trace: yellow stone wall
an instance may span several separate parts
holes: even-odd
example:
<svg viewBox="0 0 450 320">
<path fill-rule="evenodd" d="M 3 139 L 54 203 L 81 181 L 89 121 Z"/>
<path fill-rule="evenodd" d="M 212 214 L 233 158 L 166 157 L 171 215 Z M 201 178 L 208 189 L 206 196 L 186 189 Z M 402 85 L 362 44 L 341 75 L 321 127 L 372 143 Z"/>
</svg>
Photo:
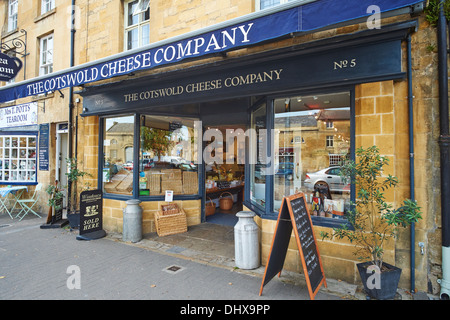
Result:
<svg viewBox="0 0 450 320">
<path fill-rule="evenodd" d="M 127 206 L 125 201 L 109 199 L 104 199 L 103 204 L 103 226 L 105 230 L 112 232 L 123 233 L 123 209 Z M 151 233 L 156 231 L 154 219 L 154 215 L 161 207 L 161 205 L 168 204 L 168 202 L 160 201 L 145 201 L 140 203 L 141 208 L 143 209 L 142 224 L 142 230 L 143 234 Z M 185 200 L 181 201 L 174 201 L 171 203 L 176 203 L 178 207 L 183 209 L 186 214 L 187 222 L 188 226 L 196 225 L 201 223 L 201 200 Z"/>
</svg>

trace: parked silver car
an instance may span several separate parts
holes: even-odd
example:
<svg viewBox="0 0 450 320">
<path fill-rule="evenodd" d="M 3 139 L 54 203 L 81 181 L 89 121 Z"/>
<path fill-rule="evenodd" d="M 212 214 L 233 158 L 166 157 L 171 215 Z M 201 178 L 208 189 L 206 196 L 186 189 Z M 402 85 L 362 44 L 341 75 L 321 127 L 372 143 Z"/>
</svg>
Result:
<svg viewBox="0 0 450 320">
<path fill-rule="evenodd" d="M 350 186 L 348 181 L 344 182 L 344 179 L 340 175 L 341 168 L 337 166 L 335 167 L 330 167 L 311 173 L 307 173 L 305 178 L 304 183 L 307 189 L 314 190 L 316 187 L 321 185 L 329 187 L 330 191 L 334 192 L 338 191 L 339 192 L 350 192 Z"/>
</svg>

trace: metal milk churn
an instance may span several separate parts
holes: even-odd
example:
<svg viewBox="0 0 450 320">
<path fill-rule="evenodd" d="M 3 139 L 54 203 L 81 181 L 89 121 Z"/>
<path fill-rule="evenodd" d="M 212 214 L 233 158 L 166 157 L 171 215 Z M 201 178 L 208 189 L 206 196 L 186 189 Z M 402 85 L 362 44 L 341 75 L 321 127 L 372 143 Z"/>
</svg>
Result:
<svg viewBox="0 0 450 320">
<path fill-rule="evenodd" d="M 123 241 L 139 242 L 142 238 L 142 213 L 143 211 L 139 204 L 142 201 L 135 199 L 131 199 L 126 201 L 127 206 L 123 210 Z"/>
<path fill-rule="evenodd" d="M 239 211 L 236 215 L 239 219 L 234 228 L 235 246 L 235 263 L 237 268 L 244 269 L 254 269 L 260 266 L 260 262 L 259 241 L 258 237 L 259 229 L 254 220 L 255 213 L 248 211 Z"/>
</svg>

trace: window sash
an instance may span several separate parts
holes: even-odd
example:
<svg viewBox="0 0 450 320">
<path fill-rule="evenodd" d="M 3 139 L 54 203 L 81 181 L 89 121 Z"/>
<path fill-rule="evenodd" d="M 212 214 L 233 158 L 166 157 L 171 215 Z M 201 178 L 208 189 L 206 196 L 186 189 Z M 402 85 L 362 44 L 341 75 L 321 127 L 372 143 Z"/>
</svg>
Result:
<svg viewBox="0 0 450 320">
<path fill-rule="evenodd" d="M 8 31 L 16 30 L 17 26 L 18 6 L 18 0 L 9 0 L 8 9 Z"/>
<path fill-rule="evenodd" d="M 51 35 L 40 39 L 40 75 L 44 75 L 52 72 L 53 70 L 53 35 Z"/>
<path fill-rule="evenodd" d="M 147 44 L 150 42 L 149 35 L 150 31 L 149 18 L 149 8 L 148 3 L 145 12 L 141 12 L 134 14 L 140 10 L 138 10 L 142 2 L 136 0 L 134 1 L 130 1 L 125 4 L 125 30 L 124 28 L 125 37 L 124 35 L 125 40 L 124 44 L 125 50 L 133 49 Z"/>
<path fill-rule="evenodd" d="M 41 5 L 41 14 L 43 14 L 50 11 L 50 10 L 54 9 L 55 5 L 55 4 L 54 0 L 42 0 Z"/>
</svg>

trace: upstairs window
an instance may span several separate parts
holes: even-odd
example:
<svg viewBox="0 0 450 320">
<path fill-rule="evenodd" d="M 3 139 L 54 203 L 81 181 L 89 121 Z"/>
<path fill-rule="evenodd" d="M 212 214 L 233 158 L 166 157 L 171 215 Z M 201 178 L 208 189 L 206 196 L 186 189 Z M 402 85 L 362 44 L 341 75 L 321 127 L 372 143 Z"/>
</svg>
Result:
<svg viewBox="0 0 450 320">
<path fill-rule="evenodd" d="M 53 72 L 53 34 L 49 35 L 40 39 L 40 62 L 39 75 L 45 75 L 50 73 Z"/>
<path fill-rule="evenodd" d="M 50 11 L 55 8 L 55 0 L 42 0 L 41 5 L 41 14 L 45 14 L 45 13 Z"/>
<path fill-rule="evenodd" d="M 124 35 L 125 43 L 125 50 L 128 50 L 140 47 L 149 44 L 150 40 L 150 26 L 149 22 L 150 16 L 149 0 L 135 0 L 125 2 L 125 37 Z"/>
<path fill-rule="evenodd" d="M 18 0 L 9 0 L 8 7 L 8 31 L 12 31 L 16 29 L 17 29 L 17 25 L 18 7 Z"/>
<path fill-rule="evenodd" d="M 263 10 L 277 5 L 286 3 L 293 0 L 256 0 L 256 11 Z"/>
</svg>

